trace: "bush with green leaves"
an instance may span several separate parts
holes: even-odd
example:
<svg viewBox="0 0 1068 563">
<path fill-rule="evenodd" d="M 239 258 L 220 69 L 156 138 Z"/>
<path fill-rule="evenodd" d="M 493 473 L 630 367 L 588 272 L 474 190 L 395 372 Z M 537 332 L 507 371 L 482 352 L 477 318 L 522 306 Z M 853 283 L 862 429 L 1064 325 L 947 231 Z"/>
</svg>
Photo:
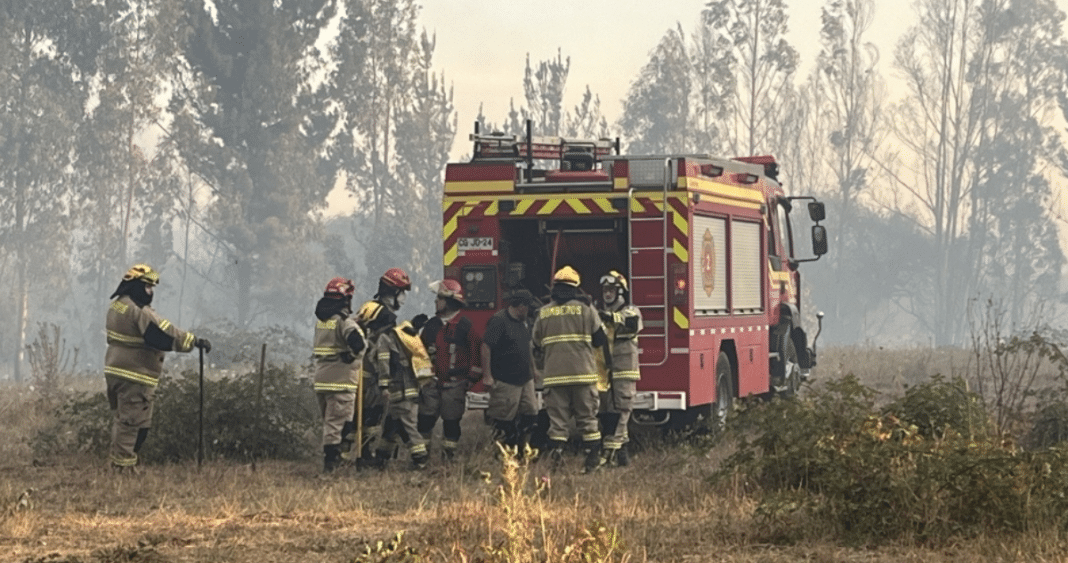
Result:
<svg viewBox="0 0 1068 563">
<path fill-rule="evenodd" d="M 838 436 L 854 431 L 875 409 L 876 392 L 860 384 L 854 376 L 850 375 L 841 379 L 827 382 L 824 388 L 807 393 L 804 401 L 775 398 L 770 402 L 746 402 L 729 422 L 730 433 L 727 437 L 735 436 L 739 438 L 738 450 L 729 460 L 731 466 L 741 464 L 754 471 L 749 474 L 760 486 L 773 489 L 781 488 L 806 487 L 812 478 L 813 471 L 821 471 L 828 461 L 818 444 L 828 436 Z"/>
<path fill-rule="evenodd" d="M 790 541 L 819 532 L 828 533 L 850 543 L 873 543 L 903 539 L 921 542 L 949 541 L 953 538 L 1051 528 L 1068 529 L 1068 450 L 1054 448 L 1040 453 L 1018 452 L 1012 443 L 981 434 L 969 438 L 958 431 L 956 424 L 930 424 L 928 432 L 890 412 L 879 412 L 872 402 L 873 393 L 849 377 L 813 390 L 801 399 L 758 404 L 748 407 L 735 422 L 738 446 L 717 474 L 717 480 L 747 477 L 760 501 L 755 514 L 767 537 L 779 541 Z M 931 386 L 917 386 L 915 393 L 922 395 L 926 388 L 945 393 L 944 382 L 933 381 Z M 927 404 L 914 395 L 910 404 Z"/>
<path fill-rule="evenodd" d="M 1032 425 L 1023 442 L 1029 449 L 1045 449 L 1068 441 L 1068 403 L 1061 401 L 1055 401 L 1042 406 L 1035 415 Z"/>
<path fill-rule="evenodd" d="M 265 345 L 267 360 L 274 363 L 285 363 L 297 365 L 310 365 L 312 353 L 311 327 L 306 335 L 299 334 L 286 326 L 273 326 L 252 330 L 241 330 L 229 322 L 218 322 L 209 327 L 201 327 L 193 329 L 195 335 L 209 339 L 212 344 L 212 352 L 205 358 L 216 367 L 225 369 L 235 366 L 258 365 Z M 188 356 L 178 355 L 175 359 L 187 364 L 192 363 Z"/>
<path fill-rule="evenodd" d="M 264 373 L 261 399 L 257 399 L 260 388 L 257 371 L 219 379 L 206 379 L 204 383 L 204 450 L 207 458 L 247 461 L 254 459 L 304 459 L 312 454 L 317 444 L 319 413 L 310 383 L 296 379 L 293 367 L 269 365 Z M 186 371 L 176 377 L 165 375 L 156 391 L 152 430 L 140 453 L 146 462 L 176 462 L 195 459 L 198 441 L 200 395 L 197 371 Z M 78 452 L 85 452 L 103 456 L 109 443 L 112 417 L 104 393 L 72 397 L 58 410 L 54 423 L 38 432 L 31 440 L 32 449 L 37 457 Z"/>
<path fill-rule="evenodd" d="M 947 380 L 940 375 L 933 375 L 930 381 L 908 388 L 903 396 L 887 406 L 884 411 L 892 414 L 906 423 L 915 425 L 922 436 L 926 438 L 941 437 L 950 429 L 968 437 L 979 437 L 987 435 L 991 430 L 990 417 L 983 404 L 982 398 L 969 390 L 964 380 L 958 377 Z"/>
</svg>

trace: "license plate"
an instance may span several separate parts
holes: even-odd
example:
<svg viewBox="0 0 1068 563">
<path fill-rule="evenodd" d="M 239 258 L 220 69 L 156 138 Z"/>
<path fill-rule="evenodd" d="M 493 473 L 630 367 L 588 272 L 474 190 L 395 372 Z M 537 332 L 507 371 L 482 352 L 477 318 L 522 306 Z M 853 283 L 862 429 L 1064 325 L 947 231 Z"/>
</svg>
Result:
<svg viewBox="0 0 1068 563">
<path fill-rule="evenodd" d="M 462 237 L 458 239 L 458 243 L 457 250 L 462 251 L 494 250 L 494 239 L 491 237 Z"/>
</svg>

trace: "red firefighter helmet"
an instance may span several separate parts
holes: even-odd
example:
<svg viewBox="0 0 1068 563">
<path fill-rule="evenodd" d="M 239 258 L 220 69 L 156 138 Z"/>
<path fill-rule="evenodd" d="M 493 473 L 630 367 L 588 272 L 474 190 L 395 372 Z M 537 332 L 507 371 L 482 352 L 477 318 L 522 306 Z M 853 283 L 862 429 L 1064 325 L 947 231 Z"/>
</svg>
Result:
<svg viewBox="0 0 1068 563">
<path fill-rule="evenodd" d="M 400 268 L 393 267 L 387 270 L 380 279 L 380 281 L 389 286 L 401 290 L 411 290 L 411 283 L 408 274 Z"/>
<path fill-rule="evenodd" d="M 435 296 L 446 299 L 452 299 L 460 303 L 461 305 L 466 306 L 466 301 L 465 301 L 461 285 L 458 281 L 450 279 L 443 279 L 445 280 L 436 281 L 430 284 L 429 288 L 437 294 Z"/>
<path fill-rule="evenodd" d="M 324 295 L 338 295 L 342 297 L 351 297 L 354 292 L 354 285 L 351 279 L 340 277 L 335 277 L 329 281 L 324 291 Z"/>
</svg>

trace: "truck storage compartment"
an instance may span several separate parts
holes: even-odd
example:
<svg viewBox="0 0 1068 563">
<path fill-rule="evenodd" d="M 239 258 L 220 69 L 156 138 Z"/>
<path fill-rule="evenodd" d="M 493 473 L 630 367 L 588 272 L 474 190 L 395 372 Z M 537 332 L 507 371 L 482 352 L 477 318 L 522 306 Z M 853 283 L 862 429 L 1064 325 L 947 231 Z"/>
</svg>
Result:
<svg viewBox="0 0 1068 563">
<path fill-rule="evenodd" d="M 501 244 L 500 262 L 504 273 L 501 285 L 506 292 L 510 285 L 526 288 L 541 299 L 549 295 L 553 271 L 565 265 L 573 266 L 582 276 L 582 289 L 596 300 L 600 299 L 599 278 L 610 270 L 616 270 L 629 277 L 627 270 L 627 233 L 625 221 L 619 219 L 591 218 L 547 219 L 533 218 L 502 218 L 500 222 Z M 521 270 L 522 280 L 516 280 Z M 510 280 L 506 273 L 513 272 Z"/>
</svg>

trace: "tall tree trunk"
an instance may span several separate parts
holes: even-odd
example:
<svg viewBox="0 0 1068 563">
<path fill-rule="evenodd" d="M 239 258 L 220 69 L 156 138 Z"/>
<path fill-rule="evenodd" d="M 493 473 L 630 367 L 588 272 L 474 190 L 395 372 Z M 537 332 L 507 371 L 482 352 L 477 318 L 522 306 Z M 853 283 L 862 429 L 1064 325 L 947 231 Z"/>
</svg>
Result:
<svg viewBox="0 0 1068 563">
<path fill-rule="evenodd" d="M 15 382 L 23 382 L 23 377 L 21 369 L 25 356 L 25 349 L 26 333 L 28 322 L 28 290 L 26 276 L 25 254 L 23 245 L 19 243 L 17 253 L 18 257 L 17 270 L 17 309 L 16 313 L 17 325 L 15 345 L 16 351 L 14 358 L 14 367 L 13 374 Z"/>
<path fill-rule="evenodd" d="M 194 207 L 194 183 L 190 174 L 187 171 L 186 180 L 189 187 L 188 204 L 186 211 L 183 254 L 183 268 L 182 279 L 179 292 L 178 313 L 178 326 L 187 326 L 182 321 L 183 304 L 189 266 L 189 256 L 190 232 Z"/>
<path fill-rule="evenodd" d="M 241 329 L 247 329 L 250 321 L 252 277 L 253 266 L 250 255 L 247 252 L 246 255 L 237 257 L 238 299 L 238 327 Z"/>
</svg>

